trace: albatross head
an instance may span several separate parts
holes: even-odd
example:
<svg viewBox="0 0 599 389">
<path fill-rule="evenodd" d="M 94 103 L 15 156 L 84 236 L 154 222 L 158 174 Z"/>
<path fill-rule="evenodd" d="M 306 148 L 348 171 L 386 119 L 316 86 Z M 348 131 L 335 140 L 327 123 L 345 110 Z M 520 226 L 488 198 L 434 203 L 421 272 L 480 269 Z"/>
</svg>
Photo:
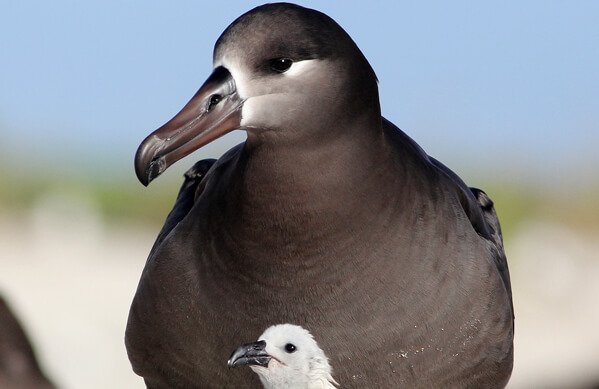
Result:
<svg viewBox="0 0 599 389">
<path fill-rule="evenodd" d="M 184 108 L 168 122 L 148 136 L 139 147 L 135 159 L 135 167 L 138 178 L 145 185 L 162 173 L 173 163 L 199 148 L 231 131 L 238 129 L 245 130 L 252 145 L 264 142 L 301 145 L 333 138 L 366 112 L 381 120 L 376 76 L 364 56 L 346 32 L 328 16 L 317 11 L 286 3 L 276 3 L 258 7 L 241 16 L 225 30 L 215 45 L 212 74 Z"/>
<path fill-rule="evenodd" d="M 300 326 L 289 324 L 281 324 L 270 327 L 260 336 L 259 341 L 242 345 L 234 351 L 228 362 L 228 367 L 237 367 L 247 365 L 258 375 L 265 389 L 289 389 L 336 388 L 337 383 L 332 376 L 332 371 L 327 358 L 311 334 Z"/>
</svg>

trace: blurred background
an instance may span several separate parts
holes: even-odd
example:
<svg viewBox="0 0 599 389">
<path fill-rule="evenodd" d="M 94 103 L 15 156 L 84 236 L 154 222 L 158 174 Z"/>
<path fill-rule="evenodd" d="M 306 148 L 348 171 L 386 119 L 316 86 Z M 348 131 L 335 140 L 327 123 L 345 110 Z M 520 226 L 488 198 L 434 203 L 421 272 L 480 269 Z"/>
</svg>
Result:
<svg viewBox="0 0 599 389">
<path fill-rule="evenodd" d="M 143 388 L 143 381 L 131 371 L 123 341 L 128 310 L 149 250 L 175 198 L 184 171 L 200 158 L 217 157 L 246 136 L 240 132 L 231 134 L 179 162 L 147 189 L 137 182 L 133 168 L 133 155 L 142 139 L 177 113 L 210 74 L 213 43 L 234 19 L 260 3 L 253 1 L 207 2 L 191 1 L 55 1 L 0 2 L 0 292 L 10 303 L 31 338 L 43 369 L 60 388 Z M 452 168 L 470 185 L 483 188 L 495 202 L 502 225 L 512 278 L 516 315 L 515 368 L 509 388 L 590 388 L 599 383 L 599 104 L 599 1 L 415 2 L 390 0 L 365 2 L 297 1 L 302 5 L 323 11 L 343 26 L 361 48 L 378 75 L 383 114 L 415 139 L 427 152 Z"/>
</svg>

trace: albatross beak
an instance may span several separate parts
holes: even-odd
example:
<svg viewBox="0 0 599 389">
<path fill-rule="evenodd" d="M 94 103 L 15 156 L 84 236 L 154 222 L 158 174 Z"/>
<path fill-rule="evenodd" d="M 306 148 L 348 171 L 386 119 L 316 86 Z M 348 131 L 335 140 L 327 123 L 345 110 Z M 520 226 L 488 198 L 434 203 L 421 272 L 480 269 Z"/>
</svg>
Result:
<svg viewBox="0 0 599 389">
<path fill-rule="evenodd" d="M 217 67 L 195 95 L 175 117 L 147 137 L 138 148 L 135 158 L 135 168 L 137 176 L 141 183 L 147 186 L 151 181 L 162 173 L 172 164 L 194 151 L 240 126 L 242 101 L 238 94 L 233 77 L 227 69 L 222 67 Z"/>
<path fill-rule="evenodd" d="M 266 343 L 264 340 L 246 344 L 239 347 L 233 352 L 228 361 L 228 367 L 233 368 L 241 366 L 250 365 L 267 366 L 272 357 L 265 351 Z"/>
</svg>

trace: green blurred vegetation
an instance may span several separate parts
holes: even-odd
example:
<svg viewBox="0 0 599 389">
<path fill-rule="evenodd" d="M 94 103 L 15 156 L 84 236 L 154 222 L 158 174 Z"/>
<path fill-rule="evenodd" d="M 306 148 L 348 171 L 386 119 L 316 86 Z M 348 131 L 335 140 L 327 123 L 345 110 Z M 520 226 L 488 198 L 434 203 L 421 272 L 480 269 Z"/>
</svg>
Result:
<svg viewBox="0 0 599 389">
<path fill-rule="evenodd" d="M 42 170 L 30 170 L 26 172 L 19 172 L 8 170 L 0 170 L 0 213 L 13 212 L 26 212 L 46 195 L 55 193 L 62 194 L 68 193 L 83 197 L 92 202 L 106 223 L 141 223 L 160 227 L 174 203 L 182 178 L 180 174 L 170 172 L 154 182 L 149 188 L 143 187 L 133 175 L 111 177 L 104 174 L 74 174 L 59 173 L 50 174 Z M 546 187 L 537 187 L 521 184 L 494 182 L 486 183 L 482 182 L 480 186 L 493 200 L 502 225 L 505 240 L 517 233 L 520 226 L 529 221 L 537 221 L 561 224 L 576 230 L 596 233 L 599 229 L 599 186 L 583 188 L 568 188 L 554 191 Z"/>
<path fill-rule="evenodd" d="M 484 187 L 485 192 L 491 197 L 494 202 L 496 210 L 502 226 L 504 239 L 508 240 L 515 234 L 524 223 L 535 221 L 558 224 L 581 233 L 599 233 L 599 187 L 591 186 L 584 188 L 576 188 L 571 191 L 555 190 L 545 187 L 529 187 L 522 185 L 506 184 L 502 185 L 497 182 Z"/>
<path fill-rule="evenodd" d="M 104 175 L 60 174 L 35 173 L 29 172 L 25 175 L 18 175 L 5 171 L 0 171 L 0 210 L 9 210 L 13 212 L 22 212 L 32 208 L 45 196 L 52 194 L 64 195 L 68 193 L 73 197 L 80 197 L 92 202 L 100 212 L 101 216 L 105 222 L 110 223 L 128 222 L 161 225 L 164 221 L 174 202 L 182 180 L 182 176 L 172 177 L 166 177 L 160 182 L 153 183 L 152 188 L 146 188 L 141 185 L 134 176 L 128 177 L 108 177 Z"/>
</svg>

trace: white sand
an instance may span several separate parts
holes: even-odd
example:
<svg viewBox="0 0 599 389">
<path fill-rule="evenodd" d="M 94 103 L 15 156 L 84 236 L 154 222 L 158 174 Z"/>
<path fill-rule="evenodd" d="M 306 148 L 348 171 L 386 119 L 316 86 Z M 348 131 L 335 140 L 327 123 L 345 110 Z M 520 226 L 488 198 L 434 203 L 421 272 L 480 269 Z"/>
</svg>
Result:
<svg viewBox="0 0 599 389">
<path fill-rule="evenodd" d="M 0 218 L 0 291 L 17 314 L 31 338 L 43 368 L 59 388 L 68 389 L 145 388 L 143 380 L 132 372 L 126 353 L 123 339 L 129 308 L 147 255 L 157 232 L 140 229 L 105 229 L 90 206 L 75 199 L 50 198 L 29 214 L 22 217 Z"/>
<path fill-rule="evenodd" d="M 507 249 L 512 281 L 516 320 L 515 336 L 515 366 L 509 388 L 545 389 L 556 388 L 590 388 L 592 384 L 599 385 L 599 237 L 595 234 L 581 235 L 555 225 L 531 224 L 524 228 Z"/>
<path fill-rule="evenodd" d="M 106 227 L 98 217 L 92 204 L 79 198 L 54 196 L 46 198 L 28 215 L 1 215 L 0 220 L 0 291 L 20 317 L 35 346 L 43 368 L 59 387 L 66 389 L 145 388 L 143 381 L 131 371 L 123 341 L 128 311 L 141 271 L 158 229 L 135 227 L 122 228 Z M 510 262 L 516 311 L 516 357 L 514 373 L 509 388 L 574 388 L 580 383 L 599 378 L 599 239 L 595 236 L 581 236 L 559 227 L 531 223 L 507 247 Z"/>
</svg>

